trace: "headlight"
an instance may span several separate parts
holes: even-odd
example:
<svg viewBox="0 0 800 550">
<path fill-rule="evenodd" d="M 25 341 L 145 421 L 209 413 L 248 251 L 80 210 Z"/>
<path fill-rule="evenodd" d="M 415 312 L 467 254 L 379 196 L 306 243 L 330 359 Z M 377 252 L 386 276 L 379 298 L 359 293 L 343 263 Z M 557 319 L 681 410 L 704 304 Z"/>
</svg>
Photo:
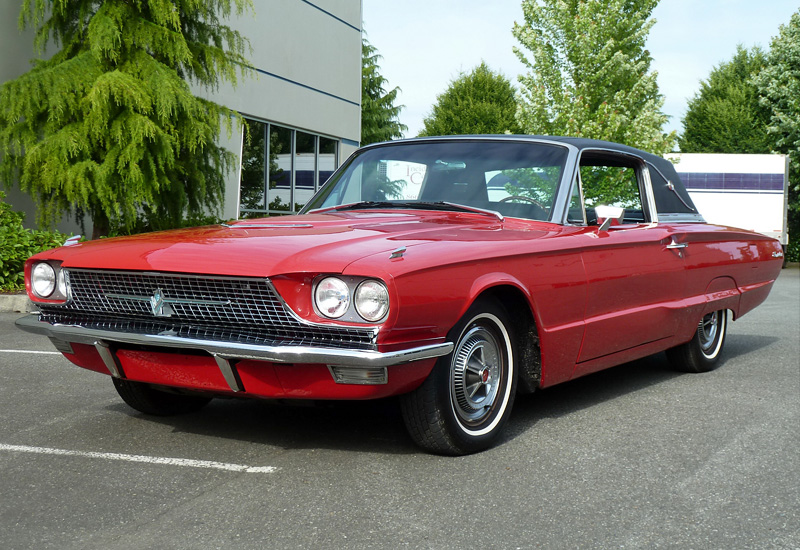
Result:
<svg viewBox="0 0 800 550">
<path fill-rule="evenodd" d="M 381 320 L 386 314 L 389 308 L 389 296 L 386 287 L 380 282 L 373 280 L 368 280 L 361 283 L 357 288 L 355 294 L 355 306 L 359 315 L 367 321 L 374 322 Z"/>
<path fill-rule="evenodd" d="M 350 304 L 350 291 L 347 284 L 343 281 L 334 277 L 328 277 L 318 282 L 315 293 L 315 302 L 318 310 L 325 316 L 331 318 L 338 318 L 345 314 Z"/>
<path fill-rule="evenodd" d="M 34 293 L 41 298 L 47 298 L 52 295 L 56 288 L 57 284 L 57 279 L 55 270 L 49 263 L 41 262 L 34 266 L 31 273 L 31 283 Z"/>
</svg>

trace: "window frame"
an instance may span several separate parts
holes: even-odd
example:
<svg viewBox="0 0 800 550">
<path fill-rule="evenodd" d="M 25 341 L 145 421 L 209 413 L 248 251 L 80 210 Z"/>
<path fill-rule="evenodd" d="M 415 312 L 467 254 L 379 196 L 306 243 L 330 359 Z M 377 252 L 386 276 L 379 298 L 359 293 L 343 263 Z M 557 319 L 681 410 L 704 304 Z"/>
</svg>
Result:
<svg viewBox="0 0 800 550">
<path fill-rule="evenodd" d="M 658 224 L 658 218 L 650 176 L 647 162 L 642 157 L 625 152 L 601 148 L 587 148 L 580 150 L 576 160 L 573 181 L 569 189 L 567 205 L 571 203 L 575 185 L 578 186 L 583 219 L 583 223 L 569 222 L 568 207 L 565 219 L 565 225 L 593 227 L 588 222 L 582 179 L 580 174 L 581 162 L 584 156 L 597 156 L 598 160 L 617 159 L 625 167 L 633 168 L 635 172 L 644 219 L 642 224 Z M 621 226 L 640 225 L 640 223 L 625 223 Z"/>
</svg>

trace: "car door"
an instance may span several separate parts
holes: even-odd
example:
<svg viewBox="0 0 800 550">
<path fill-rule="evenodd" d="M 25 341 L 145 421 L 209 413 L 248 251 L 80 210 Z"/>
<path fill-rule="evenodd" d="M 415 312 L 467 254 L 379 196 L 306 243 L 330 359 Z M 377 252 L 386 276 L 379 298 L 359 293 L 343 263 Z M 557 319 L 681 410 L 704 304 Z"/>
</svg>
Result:
<svg viewBox="0 0 800 550">
<path fill-rule="evenodd" d="M 647 354 L 649 349 L 674 335 L 685 287 L 685 272 L 680 248 L 676 248 L 672 226 L 658 226 L 646 162 L 634 156 L 610 151 L 583 151 L 580 158 L 579 182 L 586 232 L 581 235 L 583 241 L 581 255 L 587 279 L 587 297 L 584 338 L 573 376 L 578 376 Z M 599 204 L 625 208 L 624 218 L 605 227 L 599 225 L 595 209 Z M 581 212 L 573 206 L 571 213 Z"/>
</svg>

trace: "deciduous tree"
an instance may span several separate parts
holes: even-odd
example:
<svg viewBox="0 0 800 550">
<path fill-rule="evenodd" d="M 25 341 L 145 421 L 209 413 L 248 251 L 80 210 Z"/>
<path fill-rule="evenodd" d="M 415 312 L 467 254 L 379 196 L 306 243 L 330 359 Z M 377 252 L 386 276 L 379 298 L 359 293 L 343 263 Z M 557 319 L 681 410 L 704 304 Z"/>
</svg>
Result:
<svg viewBox="0 0 800 550">
<path fill-rule="evenodd" d="M 646 37 L 655 21 L 650 16 L 659 0 L 524 0 L 522 4 L 524 19 L 523 24 L 515 23 L 513 33 L 522 46 L 514 51 L 529 71 L 520 77 L 522 99 L 519 122 L 526 133 L 575 136 L 609 140 L 637 147 L 658 154 L 671 151 L 676 137 L 674 133 L 664 134 L 662 129 L 668 117 L 661 112 L 664 100 L 658 89 L 655 72 L 650 69 L 651 57 L 645 46 Z"/>
<path fill-rule="evenodd" d="M 232 167 L 235 157 L 216 142 L 223 124 L 231 125 L 234 112 L 192 93 L 190 82 L 213 89 L 224 79 L 236 84 L 238 75 L 245 71 L 247 40 L 222 22 L 234 12 L 240 14 L 252 7 L 250 0 L 23 0 L 19 24 L 36 29 L 36 44 L 42 51 L 49 43 L 58 49 L 49 59 L 36 61 L 30 71 L 0 87 L 0 176 L 7 184 L 15 180 L 38 201 L 39 222 L 50 226 L 69 210 L 88 213 L 93 220 L 95 237 L 107 233 L 110 223 L 130 227 L 140 211 L 177 221 L 185 214 L 217 207 L 222 200 L 225 172 Z"/>
</svg>

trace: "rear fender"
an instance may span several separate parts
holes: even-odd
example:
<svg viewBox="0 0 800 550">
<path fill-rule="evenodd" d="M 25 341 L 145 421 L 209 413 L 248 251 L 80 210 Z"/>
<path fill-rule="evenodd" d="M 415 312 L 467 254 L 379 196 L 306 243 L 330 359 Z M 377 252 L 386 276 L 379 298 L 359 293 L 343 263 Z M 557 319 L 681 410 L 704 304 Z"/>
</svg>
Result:
<svg viewBox="0 0 800 550">
<path fill-rule="evenodd" d="M 732 277 L 722 276 L 712 280 L 707 287 L 704 294 L 704 303 L 700 302 L 695 306 L 690 307 L 690 311 L 683 318 L 674 342 L 680 344 L 687 342 L 693 338 L 702 317 L 715 311 L 724 310 L 732 310 L 735 319 L 738 315 L 741 292 Z"/>
<path fill-rule="evenodd" d="M 735 318 L 738 316 L 741 293 L 734 279 L 730 277 L 724 276 L 712 280 L 709 284 L 705 292 L 706 303 L 703 310 L 703 315 L 725 309 L 732 310 Z"/>
</svg>

